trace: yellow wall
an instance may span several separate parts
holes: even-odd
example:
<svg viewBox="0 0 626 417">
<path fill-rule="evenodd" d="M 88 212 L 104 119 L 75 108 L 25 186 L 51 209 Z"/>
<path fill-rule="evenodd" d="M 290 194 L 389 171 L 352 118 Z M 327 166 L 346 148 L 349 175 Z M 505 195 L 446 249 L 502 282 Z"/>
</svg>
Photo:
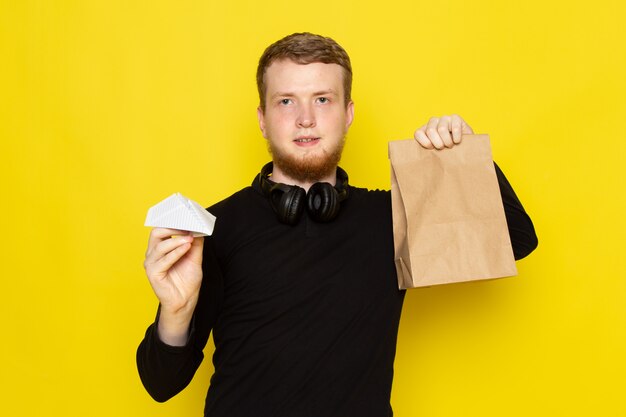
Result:
<svg viewBox="0 0 626 417">
<path fill-rule="evenodd" d="M 188 390 L 166 404 L 155 404 L 142 389 L 134 364 L 135 349 L 157 305 L 141 267 L 149 229 L 142 227 L 148 207 L 177 190 L 207 206 L 248 184 L 268 156 L 256 123 L 254 74 L 258 57 L 266 45 L 291 32 L 306 30 L 330 35 L 347 48 L 354 62 L 356 117 L 342 163 L 355 185 L 389 188 L 387 140 L 406 138 L 431 115 L 458 112 L 480 133 L 491 134 L 495 158 L 506 172 L 534 220 L 541 245 L 531 257 L 518 263 L 518 278 L 415 290 L 408 293 L 401 326 L 392 401 L 398 416 L 626 416 L 623 387 L 626 364 L 625 174 L 626 66 L 625 5 L 617 0 L 552 2 L 541 0 L 518 2 L 479 0 L 347 2 L 239 1 L 1 1 L 0 6 L 0 175 L 2 198 L 0 390 L 2 415 L 115 416 L 169 416 L 200 415 L 212 365 L 206 359 Z"/>
</svg>

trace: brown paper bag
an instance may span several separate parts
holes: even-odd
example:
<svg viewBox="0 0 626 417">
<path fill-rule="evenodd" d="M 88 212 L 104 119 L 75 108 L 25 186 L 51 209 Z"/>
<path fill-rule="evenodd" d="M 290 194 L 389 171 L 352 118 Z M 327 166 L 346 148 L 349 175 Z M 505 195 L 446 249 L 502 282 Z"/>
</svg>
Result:
<svg viewBox="0 0 626 417">
<path fill-rule="evenodd" d="M 399 285 L 401 289 L 435 285 L 449 283 L 512 276 L 517 274 L 514 258 L 490 147 L 488 135 L 464 135 L 461 144 L 440 151 L 423 149 L 414 139 L 389 142 L 389 155 L 391 163 L 391 184 L 395 257 Z"/>
</svg>

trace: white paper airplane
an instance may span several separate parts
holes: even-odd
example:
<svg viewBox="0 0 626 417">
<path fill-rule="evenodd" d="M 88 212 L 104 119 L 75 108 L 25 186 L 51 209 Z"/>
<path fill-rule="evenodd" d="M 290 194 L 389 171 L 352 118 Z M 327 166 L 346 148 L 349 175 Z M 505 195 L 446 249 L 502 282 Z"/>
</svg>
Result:
<svg viewBox="0 0 626 417">
<path fill-rule="evenodd" d="M 179 193 L 175 193 L 149 209 L 144 226 L 160 227 L 188 231 L 192 231 L 194 237 L 211 235 L 212 234 L 216 217 L 211 214 L 196 202 L 185 197 Z"/>
</svg>

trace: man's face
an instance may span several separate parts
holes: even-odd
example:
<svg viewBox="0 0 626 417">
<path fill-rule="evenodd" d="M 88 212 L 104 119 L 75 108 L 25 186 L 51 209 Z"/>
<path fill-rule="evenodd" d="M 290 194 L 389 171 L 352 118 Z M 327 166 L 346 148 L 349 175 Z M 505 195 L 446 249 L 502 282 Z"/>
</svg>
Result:
<svg viewBox="0 0 626 417">
<path fill-rule="evenodd" d="M 297 182 L 308 183 L 317 181 L 333 174 L 340 158 L 345 136 L 353 119 L 353 102 L 345 104 L 343 86 L 343 68 L 336 64 L 313 63 L 302 65 L 289 60 L 282 60 L 272 63 L 267 69 L 265 74 L 266 88 L 266 107 L 264 113 L 259 107 L 258 112 L 259 124 L 264 137 L 268 140 L 276 170 Z"/>
</svg>

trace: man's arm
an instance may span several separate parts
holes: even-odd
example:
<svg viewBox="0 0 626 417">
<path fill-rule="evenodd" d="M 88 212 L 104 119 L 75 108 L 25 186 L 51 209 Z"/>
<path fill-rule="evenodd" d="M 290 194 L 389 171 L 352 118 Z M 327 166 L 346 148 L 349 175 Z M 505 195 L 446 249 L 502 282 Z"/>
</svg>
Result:
<svg viewBox="0 0 626 417">
<path fill-rule="evenodd" d="M 189 335 L 184 346 L 172 346 L 165 343 L 159 337 L 157 327 L 160 320 L 161 307 L 159 307 L 156 320 L 147 330 L 144 337 L 137 350 L 136 358 L 138 371 L 143 385 L 152 398 L 159 402 L 166 401 L 184 389 L 190 382 L 203 359 L 202 344 L 197 341 L 195 325 L 190 322 Z"/>
<path fill-rule="evenodd" d="M 161 305 L 158 323 L 158 333 L 160 338 L 164 343 L 174 346 L 183 346 L 188 338 L 189 325 L 198 299 L 202 278 L 202 254 L 204 242 L 204 237 L 194 238 L 188 233 L 166 228 L 155 228 L 151 231 L 144 264 L 146 274 L 155 293 Z"/>
<path fill-rule="evenodd" d="M 504 208 L 508 228 L 515 259 L 518 260 L 527 256 L 538 246 L 538 241 L 532 221 L 524 209 L 522 205 L 509 182 L 497 164 L 494 163 L 497 177 Z"/>
<path fill-rule="evenodd" d="M 194 315 L 200 295 L 203 278 L 202 262 L 203 256 L 204 238 L 194 238 L 184 232 L 170 229 L 156 228 L 151 231 L 144 265 L 149 281 L 159 301 L 159 307 L 156 320 L 147 330 L 144 338 L 137 350 L 137 367 L 143 384 L 151 396 L 158 401 L 166 401 L 186 387 L 191 380 L 203 358 L 202 350 L 207 339 L 209 330 L 203 331 L 198 338 Z"/>
</svg>

